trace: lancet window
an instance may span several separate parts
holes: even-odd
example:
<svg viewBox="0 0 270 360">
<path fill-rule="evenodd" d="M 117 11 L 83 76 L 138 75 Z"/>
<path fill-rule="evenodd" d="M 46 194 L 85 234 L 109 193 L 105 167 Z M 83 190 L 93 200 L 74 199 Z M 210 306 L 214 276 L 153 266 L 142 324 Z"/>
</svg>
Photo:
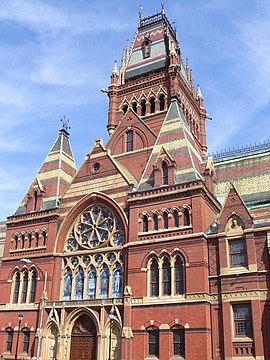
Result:
<svg viewBox="0 0 270 360">
<path fill-rule="evenodd" d="M 77 218 L 71 228 L 65 244 L 65 256 L 63 260 L 62 281 L 62 300 L 73 300 L 103 298 L 117 298 L 122 297 L 123 289 L 123 258 L 121 248 L 124 241 L 124 231 L 122 222 L 116 213 L 110 208 L 105 205 L 101 204 L 94 204 L 84 210 Z M 81 252 L 86 249 L 87 255 Z M 99 253 L 95 249 L 100 249 Z M 79 250 L 79 254 L 75 253 Z"/>
<path fill-rule="evenodd" d="M 149 278 L 148 276 L 149 281 L 148 294 L 152 297 L 162 296 L 166 296 L 183 295 L 185 291 L 185 265 L 182 256 L 179 254 L 175 254 L 174 256 L 170 256 L 166 253 L 159 258 L 155 257 L 155 256 L 150 259 L 148 264 Z M 158 280 L 161 279 L 161 282 Z"/>
<path fill-rule="evenodd" d="M 13 302 L 14 304 L 21 303 L 26 303 L 30 302 L 31 303 L 35 302 L 37 282 L 37 273 L 35 269 L 31 269 L 33 270 L 26 270 L 20 271 L 18 270 L 14 273 L 13 278 L 13 289 L 12 296 Z"/>
</svg>

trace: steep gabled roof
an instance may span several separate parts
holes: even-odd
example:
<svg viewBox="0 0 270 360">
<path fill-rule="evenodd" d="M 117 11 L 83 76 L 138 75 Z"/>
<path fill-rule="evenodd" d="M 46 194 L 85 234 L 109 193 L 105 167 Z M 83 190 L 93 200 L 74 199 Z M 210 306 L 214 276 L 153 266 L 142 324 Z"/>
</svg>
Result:
<svg viewBox="0 0 270 360">
<path fill-rule="evenodd" d="M 173 99 L 170 106 L 157 139 L 138 187 L 138 190 L 147 190 L 153 188 L 154 184 L 153 173 L 153 167 L 156 163 L 161 153 L 165 150 L 175 162 L 175 184 L 179 184 L 199 180 L 197 179 L 202 179 L 200 170 L 202 161 L 203 161 L 199 150 L 195 140 L 187 123 L 181 107 L 177 100 Z"/>
<path fill-rule="evenodd" d="M 17 215 L 26 213 L 26 206 L 29 196 L 33 194 L 35 190 L 43 193 L 41 210 L 51 209 L 57 207 L 59 203 L 59 199 L 71 181 L 76 172 L 76 166 L 70 143 L 69 138 L 69 134 L 64 128 L 59 131 L 59 134 L 54 144 L 46 157 L 25 196 L 14 215 Z"/>
</svg>

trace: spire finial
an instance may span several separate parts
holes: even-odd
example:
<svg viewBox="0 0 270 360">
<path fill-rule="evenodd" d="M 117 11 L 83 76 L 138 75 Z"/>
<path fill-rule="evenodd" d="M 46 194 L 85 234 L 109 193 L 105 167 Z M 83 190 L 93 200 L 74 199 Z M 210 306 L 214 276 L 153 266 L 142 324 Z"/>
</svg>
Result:
<svg viewBox="0 0 270 360">
<path fill-rule="evenodd" d="M 164 16 L 165 13 L 165 0 L 162 0 L 161 3 L 161 11 Z"/>
<path fill-rule="evenodd" d="M 62 120 L 61 118 L 62 125 L 62 129 L 60 130 L 63 130 L 68 133 L 68 132 L 70 129 L 69 123 L 69 119 L 66 119 L 65 115 L 64 115 Z"/>
<path fill-rule="evenodd" d="M 117 62 L 115 59 L 114 64 L 114 66 L 112 71 L 112 75 L 114 75 L 118 76 L 118 71 Z"/>
<path fill-rule="evenodd" d="M 196 99 L 198 100 L 202 100 L 203 102 L 203 97 L 200 87 L 199 83 L 197 86 L 197 94 Z"/>
<path fill-rule="evenodd" d="M 139 7 L 139 14 L 138 25 L 140 28 L 141 23 L 143 8 L 143 7 L 141 4 Z"/>
</svg>

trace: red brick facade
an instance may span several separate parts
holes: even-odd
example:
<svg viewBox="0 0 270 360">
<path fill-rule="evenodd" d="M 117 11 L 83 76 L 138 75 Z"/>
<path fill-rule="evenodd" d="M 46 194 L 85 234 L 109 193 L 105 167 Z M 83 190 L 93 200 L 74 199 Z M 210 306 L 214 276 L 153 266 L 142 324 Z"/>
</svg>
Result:
<svg viewBox="0 0 270 360">
<path fill-rule="evenodd" d="M 216 168 L 210 156 L 205 162 L 206 146 L 205 122 L 206 113 L 200 88 L 195 91 L 188 63 L 184 64 L 174 30 L 163 12 L 141 20 L 132 49 L 128 47 L 119 71 L 115 63 L 108 91 L 109 103 L 108 130 L 111 136 L 106 146 L 98 138 L 79 170 L 75 173 L 73 156 L 70 150 L 67 130 L 63 129 L 18 210 L 6 223 L 6 239 L 0 274 L 0 353 L 3 359 L 19 359 L 98 360 L 109 359 L 119 360 L 168 359 L 207 360 L 270 359 L 269 251 L 270 243 L 269 202 L 264 188 L 256 185 L 256 179 L 267 176 L 267 167 L 262 167 L 262 150 L 265 163 L 270 163 L 269 148 L 251 149 L 246 153 L 216 159 Z M 249 186 L 241 183 L 240 190 L 231 182 L 241 171 L 239 155 L 243 164 L 252 158 L 253 166 L 243 165 Z M 61 176 L 54 173 L 61 163 Z M 19 322 L 18 314 L 24 315 Z"/>
</svg>

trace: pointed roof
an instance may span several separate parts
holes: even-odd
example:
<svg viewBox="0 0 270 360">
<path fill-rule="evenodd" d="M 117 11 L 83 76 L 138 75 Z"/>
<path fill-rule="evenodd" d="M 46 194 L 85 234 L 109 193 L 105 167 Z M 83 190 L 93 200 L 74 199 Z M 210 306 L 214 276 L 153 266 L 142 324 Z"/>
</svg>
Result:
<svg viewBox="0 0 270 360">
<path fill-rule="evenodd" d="M 29 196 L 33 196 L 35 189 L 39 193 L 43 193 L 41 210 L 51 209 L 57 207 L 59 204 L 59 199 L 71 181 L 76 172 L 76 166 L 73 153 L 70 145 L 68 129 L 66 123 L 63 123 L 63 127 L 59 132 L 59 134 L 56 140 L 42 164 L 29 189 L 24 197 L 15 214 L 17 215 L 26 213 L 26 207 Z"/>
<path fill-rule="evenodd" d="M 153 168 L 164 151 L 175 161 L 175 184 L 181 184 L 202 179 L 201 172 L 201 164 L 203 160 L 195 140 L 187 123 L 181 107 L 176 99 L 172 99 L 172 101 L 155 144 L 147 164 L 146 168 L 139 184 L 138 190 L 148 190 L 154 187 Z"/>
<path fill-rule="evenodd" d="M 169 62 L 169 51 L 171 43 L 173 42 L 176 49 L 179 49 L 179 45 L 176 37 L 176 33 L 164 13 L 164 11 L 139 20 L 139 24 L 138 31 L 135 37 L 128 63 L 126 69 L 126 78 L 132 78 L 146 74 L 154 70 L 159 70 L 168 66 Z"/>
</svg>

